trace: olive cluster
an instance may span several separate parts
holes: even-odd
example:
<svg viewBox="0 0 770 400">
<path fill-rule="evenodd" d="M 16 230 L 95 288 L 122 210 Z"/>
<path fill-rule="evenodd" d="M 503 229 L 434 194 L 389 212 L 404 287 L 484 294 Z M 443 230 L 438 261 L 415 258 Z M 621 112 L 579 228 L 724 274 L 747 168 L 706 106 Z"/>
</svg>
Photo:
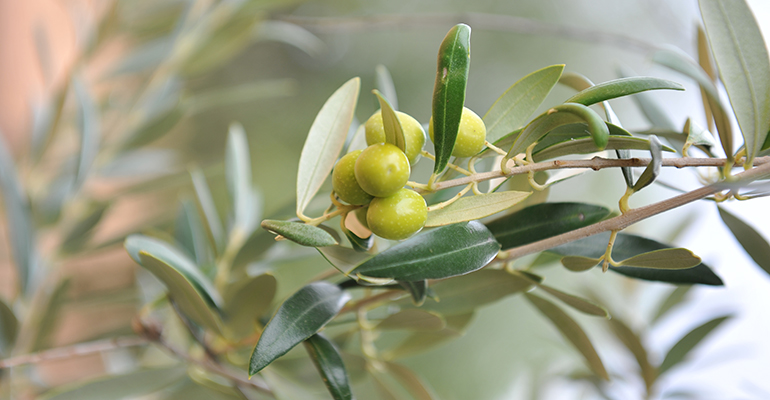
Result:
<svg viewBox="0 0 770 400">
<path fill-rule="evenodd" d="M 399 240 L 408 238 L 421 230 L 427 219 L 427 205 L 423 197 L 416 192 L 405 187 L 411 173 L 411 166 L 417 163 L 421 155 L 426 139 L 425 133 L 418 121 L 404 112 L 396 112 L 403 131 L 405 142 L 405 151 L 387 142 L 381 112 L 377 111 L 365 122 L 366 149 L 353 151 L 345 155 L 337 162 L 332 175 L 333 190 L 341 200 L 352 205 L 366 206 L 356 211 L 358 219 L 375 234 L 386 239 Z M 453 156 L 466 157 L 474 155 L 481 150 L 484 144 L 486 130 L 482 121 L 476 114 L 464 108 Z M 432 119 L 430 125 L 430 135 L 433 140 Z"/>
</svg>

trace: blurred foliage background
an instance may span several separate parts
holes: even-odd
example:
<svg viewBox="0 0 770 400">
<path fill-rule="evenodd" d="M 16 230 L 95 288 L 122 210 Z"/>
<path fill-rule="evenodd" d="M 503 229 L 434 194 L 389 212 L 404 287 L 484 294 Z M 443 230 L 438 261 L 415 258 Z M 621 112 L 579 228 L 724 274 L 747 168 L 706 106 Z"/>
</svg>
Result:
<svg viewBox="0 0 770 400">
<path fill-rule="evenodd" d="M 221 215 L 227 202 L 222 163 L 228 127 L 233 120 L 242 123 L 250 144 L 254 185 L 261 190 L 265 216 L 292 214 L 299 152 L 315 115 L 330 93 L 353 76 L 361 76 L 363 89 L 356 116 L 362 122 L 379 106 L 369 93 L 375 84 L 375 67 L 381 63 L 390 70 L 398 92 L 399 108 L 426 124 L 429 118 L 437 47 L 449 27 L 461 21 L 473 26 L 472 57 L 466 104 L 481 113 L 510 85 L 533 70 L 564 62 L 567 72 L 580 72 L 596 82 L 617 78 L 619 66 L 682 82 L 688 91 L 654 93 L 676 127 L 682 126 L 687 115 L 703 116 L 696 84 L 650 63 L 652 46 L 675 46 L 695 56 L 697 1 L 474 1 L 329 1 L 195 0 L 36 1 L 26 4 L 5 0 L 0 1 L 0 124 L 29 198 L 41 257 L 32 287 L 42 288 L 38 297 L 20 297 L 10 243 L 16 232 L 6 223 L 0 250 L 0 297 L 21 313 L 37 309 L 22 326 L 23 343 L 14 354 L 132 333 L 130 322 L 154 288 L 121 247 L 123 239 L 129 233 L 170 231 L 181 200 L 191 198 L 193 190 L 187 169 L 196 166 L 204 172 Z M 402 361 L 427 381 L 441 399 L 547 398 L 593 396 L 587 385 L 569 377 L 581 363 L 578 355 L 518 296 L 480 310 L 464 336 Z M 553 285 L 597 297 L 645 333 L 660 304 L 671 291 L 671 286 L 633 282 L 618 276 L 594 271 L 584 274 L 546 274 Z M 31 386 L 16 384 L 15 371 L 0 373 L 0 397 L 29 398 L 49 388 L 133 369 L 137 362 L 132 349 L 41 362 L 18 373 L 31 379 Z M 744 288 L 755 275 L 727 273 L 724 269 L 751 262 L 729 252 L 728 243 L 716 251 L 701 237 L 683 232 L 724 230 L 714 218 L 715 210 L 694 206 L 637 224 L 630 230 L 666 242 L 688 241 L 731 284 Z M 696 305 L 663 322 L 645 338 L 656 358 L 683 333 L 721 312 L 740 312 L 743 303 L 767 304 L 767 299 L 734 300 L 738 310 L 718 305 L 710 293 L 727 289 L 697 289 L 688 295 Z M 549 193 L 549 201 L 581 201 L 613 207 L 625 189 L 619 171 L 607 170 L 569 182 Z M 279 300 L 327 268 L 323 258 L 310 251 L 275 267 Z M 617 371 L 633 371 L 633 364 L 601 323 L 585 323 L 607 365 Z M 707 382 L 705 387 L 718 393 L 770 394 L 767 384 L 747 374 L 743 383 Z M 631 98 L 612 103 L 627 127 L 644 130 L 648 124 Z M 642 383 L 622 376 L 612 389 L 612 398 L 638 398 Z M 698 180 L 687 172 L 667 171 L 662 179 L 686 188 Z M 87 179 L 77 178 L 77 154 L 94 151 Z M 206 389 L 185 389 L 168 398 L 211 398 Z M 672 381 L 661 394 L 693 391 L 693 381 L 684 379 L 686 388 Z M 100 132 L 91 148 L 82 147 L 89 124 Z M 698 366 L 735 361 L 735 355 L 718 354 Z M 634 198 L 634 202 L 673 193 L 659 188 Z M 559 86 L 549 96 L 563 102 L 573 91 Z M 745 354 L 749 365 L 769 353 L 765 345 L 754 355 Z M 750 212 L 757 226 L 768 220 L 766 212 Z M 89 118 L 88 103 L 99 116 Z M 738 344 L 755 340 L 737 336 Z M 700 374 L 698 367 L 690 367 L 688 374 Z M 744 315 L 758 316 L 746 307 Z M 766 276 L 757 281 L 767 287 Z"/>
</svg>

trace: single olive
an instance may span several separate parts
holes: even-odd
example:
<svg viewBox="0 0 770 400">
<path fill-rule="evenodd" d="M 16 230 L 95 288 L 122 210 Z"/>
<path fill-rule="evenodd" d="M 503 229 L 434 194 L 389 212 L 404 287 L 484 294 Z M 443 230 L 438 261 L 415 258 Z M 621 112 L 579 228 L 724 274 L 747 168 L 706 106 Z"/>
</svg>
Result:
<svg viewBox="0 0 770 400">
<path fill-rule="evenodd" d="M 362 189 L 367 193 L 376 197 L 386 197 L 398 191 L 407 183 L 411 172 L 409 162 L 405 154 L 397 146 L 387 143 L 376 143 L 363 150 L 355 163 L 355 178 Z"/>
<path fill-rule="evenodd" d="M 458 133 L 452 155 L 456 157 L 471 157 L 477 154 L 483 148 L 486 137 L 486 128 L 484 122 L 479 116 L 469 109 L 464 107 L 462 113 Z M 429 123 L 429 134 L 432 141 L 434 140 L 433 123 L 432 117 Z"/>
<path fill-rule="evenodd" d="M 355 164 L 357 159 L 364 150 L 355 150 L 342 157 L 337 163 L 332 174 L 332 186 L 334 191 L 343 201 L 353 205 L 364 205 L 369 203 L 373 197 L 363 190 L 356 180 L 355 173 Z"/>
<path fill-rule="evenodd" d="M 367 217 L 367 222 L 370 230 L 376 235 L 386 239 L 395 240 L 405 239 L 419 232 L 423 227 L 427 219 L 427 205 L 423 197 L 414 191 L 404 188 L 387 197 L 378 197 L 372 200 L 368 208 Z"/>
</svg>

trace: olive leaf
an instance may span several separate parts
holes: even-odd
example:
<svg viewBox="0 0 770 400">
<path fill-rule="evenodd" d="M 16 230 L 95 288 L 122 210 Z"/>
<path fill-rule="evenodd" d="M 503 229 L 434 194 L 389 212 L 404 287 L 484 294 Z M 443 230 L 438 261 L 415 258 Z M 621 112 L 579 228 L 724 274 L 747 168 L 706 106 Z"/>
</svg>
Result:
<svg viewBox="0 0 770 400">
<path fill-rule="evenodd" d="M 160 390 L 182 380 L 186 373 L 187 368 L 179 366 L 142 369 L 119 375 L 109 375 L 89 381 L 65 385 L 45 393 L 40 399 L 49 400 L 103 400 L 107 392 L 111 398 L 132 398 L 141 397 Z"/>
<path fill-rule="evenodd" d="M 446 325 L 444 329 L 437 331 L 421 331 L 413 333 L 391 349 L 383 353 L 383 358 L 387 360 L 394 360 L 426 351 L 447 341 L 456 338 L 461 335 L 470 323 L 474 314 L 472 311 L 453 315 L 449 315 L 445 317 Z"/>
<path fill-rule="evenodd" d="M 406 142 L 402 126 L 395 110 L 389 103 L 387 99 L 383 97 L 379 91 L 375 89 L 373 92 L 377 97 L 380 107 L 382 115 L 383 127 L 385 134 L 386 142 L 397 146 L 402 152 L 406 152 Z"/>
<path fill-rule="evenodd" d="M 402 365 L 387 361 L 386 360 L 385 366 L 389 373 L 394 377 L 418 400 L 432 400 L 436 399 L 429 388 L 413 371 Z"/>
<path fill-rule="evenodd" d="M 201 266 L 213 264 L 214 260 L 211 248 L 203 222 L 197 209 L 192 200 L 188 198 L 184 198 L 181 202 L 181 206 L 176 220 L 174 233 L 176 241 L 191 255 L 195 258 L 196 264 Z"/>
<path fill-rule="evenodd" d="M 582 137 L 566 140 L 552 145 L 539 151 L 533 152 L 533 158 L 535 162 L 540 162 L 546 160 L 574 154 L 589 154 L 598 152 L 603 150 L 596 147 L 594 140 L 590 137 Z M 624 149 L 631 150 L 651 150 L 657 145 L 652 143 L 653 138 L 649 140 L 641 138 L 625 136 L 614 136 L 610 135 L 605 150 L 620 150 Z M 660 145 L 661 149 L 670 152 L 674 152 L 675 150 L 667 146 Z"/>
<path fill-rule="evenodd" d="M 355 268 L 351 273 L 377 278 L 389 278 L 401 281 L 415 281 L 427 279 L 441 279 L 466 274 L 484 267 L 497 255 L 500 245 L 484 225 L 476 221 L 471 221 L 447 226 L 419 234 L 384 251 Z"/>
<path fill-rule="evenodd" d="M 309 354 L 311 359 L 321 375 L 324 383 L 332 396 L 336 400 L 353 400 L 353 395 L 350 386 L 347 372 L 341 355 L 334 343 L 321 334 L 317 333 L 304 341 L 305 347 Z"/>
<path fill-rule="evenodd" d="M 351 296 L 334 285 L 321 281 L 306 285 L 286 300 L 265 327 L 251 356 L 249 367 L 249 376 L 253 375 L 259 372 L 273 361 L 316 333 L 328 323 L 342 308 Z"/>
<path fill-rule="evenodd" d="M 658 374 L 663 375 L 670 369 L 683 361 L 690 352 L 715 329 L 732 316 L 728 315 L 713 319 L 695 328 L 679 340 L 667 353 L 662 363 L 658 368 Z"/>
<path fill-rule="evenodd" d="M 61 319 L 61 311 L 72 283 L 72 278 L 66 278 L 58 283 L 49 295 L 45 299 L 45 307 L 42 315 L 40 319 L 41 322 L 33 334 L 31 342 L 31 351 L 38 351 L 49 347 L 54 332 Z"/>
<path fill-rule="evenodd" d="M 224 250 L 226 240 L 224 228 L 218 213 L 210 190 L 205 177 L 201 169 L 197 167 L 190 168 L 190 174 L 196 194 L 196 198 L 199 206 L 205 218 L 209 239 L 212 243 L 212 247 L 216 252 L 221 254 Z"/>
<path fill-rule="evenodd" d="M 744 249 L 760 268 L 762 268 L 766 273 L 770 274 L 770 244 L 763 238 L 761 234 L 748 224 L 723 208 L 719 207 L 719 214 L 721 218 Z"/>
<path fill-rule="evenodd" d="M 629 77 L 614 80 L 591 86 L 574 95 L 565 101 L 565 103 L 578 103 L 586 106 L 606 101 L 612 99 L 651 90 L 676 90 L 683 91 L 684 87 L 678 83 L 659 78 L 649 77 Z"/>
<path fill-rule="evenodd" d="M 0 357 L 8 356 L 15 342 L 19 328 L 19 323 L 12 309 L 0 298 Z"/>
<path fill-rule="evenodd" d="M 588 270 L 592 268 L 602 261 L 598 258 L 594 258 L 579 256 L 566 256 L 562 257 L 560 261 L 565 268 L 573 272 L 582 272 Z"/>
<path fill-rule="evenodd" d="M 228 289 L 224 307 L 225 321 L 227 328 L 234 333 L 236 337 L 244 337 L 254 332 L 255 326 L 258 319 L 268 311 L 277 289 L 277 280 L 273 275 L 267 274 L 263 274 L 248 279 L 244 282 L 231 285 Z"/>
<path fill-rule="evenodd" d="M 98 225 L 107 209 L 109 205 L 107 204 L 95 204 L 87 214 L 67 231 L 62 242 L 61 247 L 64 252 L 73 253 L 80 249 L 88 240 L 91 236 L 95 227 Z"/>
<path fill-rule="evenodd" d="M 662 163 L 662 145 L 659 140 L 654 134 L 649 137 L 649 148 L 651 156 L 651 161 L 645 169 L 632 188 L 634 192 L 638 191 L 653 183 L 659 174 Z"/>
<path fill-rule="evenodd" d="M 353 78 L 344 84 L 330 96 L 317 115 L 311 127 L 301 153 L 298 169 L 297 182 L 297 204 L 296 211 L 298 215 L 302 215 L 305 209 L 322 185 L 331 171 L 339 153 L 344 145 L 353 116 L 358 97 L 360 82 L 360 78 Z"/>
<path fill-rule="evenodd" d="M 675 288 L 666 298 L 660 305 L 657 310 L 653 317 L 651 322 L 655 323 L 664 315 L 675 306 L 683 301 L 693 286 L 691 285 L 682 285 Z"/>
<path fill-rule="evenodd" d="M 457 24 L 447 33 L 440 46 L 438 56 L 436 78 L 433 93 L 432 107 L 433 135 L 436 156 L 434 168 L 434 174 L 439 174 L 445 169 L 455 145 L 464 104 L 466 87 L 470 62 L 470 40 L 471 28 L 464 24 Z"/>
<path fill-rule="evenodd" d="M 642 343 L 641 339 L 626 323 L 616 316 L 613 316 L 609 321 L 612 331 L 615 335 L 626 347 L 634 356 L 640 368 L 640 374 L 645 384 L 647 392 L 649 393 L 657 377 L 657 372 L 650 363 L 647 351 Z"/>
<path fill-rule="evenodd" d="M 389 103 L 393 109 L 398 110 L 398 100 L 394 82 L 390 73 L 386 66 L 379 63 L 375 68 L 375 87 Z"/>
<path fill-rule="evenodd" d="M 430 227 L 447 225 L 479 219 L 496 214 L 509 208 L 526 199 L 532 192 L 505 191 L 505 192 L 489 193 L 463 197 L 446 207 L 434 210 L 429 212 L 425 226 Z"/>
<path fill-rule="evenodd" d="M 436 312 L 419 309 L 405 309 L 390 315 L 381 321 L 376 325 L 376 329 L 387 330 L 397 330 L 401 329 L 417 331 L 437 331 L 446 328 L 446 321 L 442 315 Z"/>
<path fill-rule="evenodd" d="M 78 78 L 74 78 L 72 83 L 75 95 L 78 100 L 78 126 L 80 134 L 80 145 L 77 170 L 75 180 L 75 186 L 80 187 L 85 181 L 99 150 L 101 130 L 100 124 L 99 111 L 83 81 Z"/>
<path fill-rule="evenodd" d="M 419 306 L 423 304 L 428 294 L 428 284 L 427 280 L 420 280 L 418 281 L 399 281 L 398 284 L 402 287 L 406 289 L 411 295 L 413 300 L 414 305 Z"/>
<path fill-rule="evenodd" d="M 254 230 L 260 217 L 261 199 L 256 193 L 252 185 L 251 166 L 248 143 L 243 126 L 238 123 L 232 123 L 229 128 L 225 159 L 225 176 L 232 203 L 234 225 L 233 230 L 246 237 Z"/>
<path fill-rule="evenodd" d="M 709 150 L 716 146 L 713 136 L 709 131 L 701 126 L 690 118 L 688 118 L 683 128 L 683 133 L 687 136 L 683 148 L 683 155 L 687 149 L 692 146 L 702 146 Z"/>
<path fill-rule="evenodd" d="M 718 68 L 720 77 L 724 85 L 743 136 L 746 149 L 747 164 L 751 165 L 755 156 L 759 151 L 767 136 L 770 128 L 770 61 L 767 48 L 760 30 L 751 10 L 744 1 L 699 0 L 700 8 L 712 52 Z"/>
<path fill-rule="evenodd" d="M 274 220 L 263 220 L 261 224 L 262 228 L 282 236 L 294 242 L 304 246 L 315 247 L 333 246 L 338 244 L 337 240 L 325 230 L 318 227 L 297 222 Z"/>
<path fill-rule="evenodd" d="M 664 109 L 660 102 L 656 100 L 655 95 L 651 93 L 642 92 L 630 97 L 637 104 L 648 121 L 655 127 L 663 129 L 672 130 L 677 129 L 677 125 L 673 122 Z M 618 69 L 618 74 L 622 77 L 627 77 L 635 75 L 637 74 L 626 66 L 620 66 Z"/>
<path fill-rule="evenodd" d="M 669 249 L 662 249 L 640 254 L 624 260 L 619 263 L 620 266 L 647 268 L 673 269 L 671 270 L 693 268 L 701 263 L 701 259 L 689 250 L 682 248 L 671 248 Z"/>
</svg>

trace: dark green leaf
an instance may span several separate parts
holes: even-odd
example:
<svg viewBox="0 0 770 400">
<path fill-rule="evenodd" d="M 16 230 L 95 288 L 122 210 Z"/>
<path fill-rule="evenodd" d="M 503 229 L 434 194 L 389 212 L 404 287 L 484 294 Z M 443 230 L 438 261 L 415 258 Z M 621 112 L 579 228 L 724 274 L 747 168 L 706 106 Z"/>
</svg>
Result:
<svg viewBox="0 0 770 400">
<path fill-rule="evenodd" d="M 565 65 L 561 64 L 546 67 L 531 73 L 519 80 L 506 90 L 495 102 L 483 117 L 487 130 L 487 140 L 492 144 L 507 134 L 525 125 L 526 121 L 542 103 L 559 80 Z"/>
<path fill-rule="evenodd" d="M 517 212 L 497 219 L 486 224 L 504 250 L 528 244 L 593 224 L 602 220 L 610 214 L 610 210 L 604 207 L 580 203 L 542 203 L 528 207 Z"/>
<path fill-rule="evenodd" d="M 107 396 L 114 399 L 119 399 L 140 397 L 159 390 L 181 380 L 186 374 L 186 367 L 175 366 L 167 368 L 157 368 L 137 370 L 126 374 L 108 376 L 84 383 L 78 383 L 55 389 L 39 398 L 47 400 L 103 400 Z"/>
<path fill-rule="evenodd" d="M 194 256 L 197 265 L 201 266 L 213 264 L 214 260 L 212 252 L 203 223 L 197 208 L 192 200 L 186 198 L 181 200 L 181 207 L 178 214 L 174 233 L 176 241 L 191 255 Z"/>
<path fill-rule="evenodd" d="M 10 307 L 5 302 L 0 299 L 0 357 L 4 357 L 9 356 L 16 339 L 19 327 L 18 320 Z"/>
<path fill-rule="evenodd" d="M 219 294 L 213 286 L 207 277 L 203 275 L 193 261 L 180 250 L 169 244 L 158 239 L 141 235 L 132 235 L 125 239 L 124 246 L 133 260 L 141 265 L 140 252 L 143 252 L 155 259 L 169 266 L 174 270 L 181 274 L 185 281 L 189 282 L 208 304 L 215 309 L 221 309 L 222 301 Z M 165 270 L 162 266 L 158 267 Z"/>
<path fill-rule="evenodd" d="M 395 86 L 391 75 L 386 66 L 380 64 L 375 67 L 375 86 L 386 100 L 392 105 L 393 109 L 398 110 L 398 101 Z"/>
<path fill-rule="evenodd" d="M 722 220 L 727 226 L 744 249 L 748 253 L 758 266 L 760 266 L 766 273 L 770 274 L 770 245 L 761 234 L 748 224 L 723 208 L 719 207 L 719 213 Z"/>
<path fill-rule="evenodd" d="M 650 363 L 647 352 L 638 335 L 622 321 L 618 317 L 614 317 L 609 320 L 613 332 L 618 338 L 634 356 L 640 368 L 640 374 L 645 384 L 646 390 L 649 393 L 657 377 L 657 372 Z"/>
<path fill-rule="evenodd" d="M 672 308 L 683 301 L 688 292 L 690 291 L 693 286 L 689 285 L 684 285 L 676 287 L 670 294 L 661 304 L 652 319 L 652 323 L 656 322 Z"/>
<path fill-rule="evenodd" d="M 246 238 L 253 232 L 260 217 L 261 199 L 255 192 L 252 184 L 251 165 L 248 142 L 242 125 L 233 122 L 229 128 L 225 160 L 225 174 L 228 190 L 233 204 L 234 222 L 233 229 Z"/>
<path fill-rule="evenodd" d="M 277 282 L 274 276 L 268 274 L 264 274 L 249 279 L 244 283 L 233 284 L 226 293 L 231 294 L 225 301 L 226 326 L 234 333 L 236 337 L 244 337 L 255 332 L 257 320 L 268 311 L 277 289 Z"/>
<path fill-rule="evenodd" d="M 305 209 L 322 185 L 331 171 L 344 144 L 354 113 L 358 97 L 360 82 L 360 78 L 353 78 L 344 84 L 330 96 L 317 115 L 311 127 L 301 153 L 298 169 L 296 193 L 297 197 L 297 214 L 302 215 Z"/>
<path fill-rule="evenodd" d="M 416 400 L 431 400 L 435 399 L 428 387 L 414 372 L 402 365 L 390 362 L 385 362 L 385 366 L 390 374 L 396 378 L 409 392 Z"/>
<path fill-rule="evenodd" d="M 503 211 L 512 207 L 527 198 L 532 192 L 505 191 L 507 192 L 489 193 L 463 197 L 446 207 L 429 212 L 425 227 L 431 227 L 440 226 L 480 219 Z"/>
<path fill-rule="evenodd" d="M 365 238 L 358 237 L 355 233 L 349 230 L 345 229 L 344 231 L 345 235 L 350 243 L 352 248 L 356 251 L 362 252 L 366 252 L 370 250 L 374 243 L 374 235 L 370 235 Z"/>
<path fill-rule="evenodd" d="M 586 106 L 612 99 L 650 90 L 684 90 L 684 87 L 677 83 L 662 79 L 650 77 L 628 77 L 602 83 L 585 89 L 565 101 L 565 103 L 578 103 Z"/>
<path fill-rule="evenodd" d="M 351 273 L 378 278 L 390 278 L 402 281 L 414 281 L 426 279 L 441 279 L 464 274 L 480 269 L 489 263 L 498 253 L 500 246 L 486 227 L 476 220 L 447 226 L 423 233 L 386 250 L 355 268 Z"/>
<path fill-rule="evenodd" d="M 52 336 L 60 320 L 60 312 L 65 301 L 71 284 L 71 277 L 61 281 L 45 300 L 46 304 L 44 312 L 40 318 L 39 323 L 33 337 L 31 351 L 38 351 L 49 347 Z"/>
<path fill-rule="evenodd" d="M 660 366 L 658 368 L 658 374 L 663 375 L 671 368 L 682 362 L 689 353 L 692 350 L 716 328 L 732 316 L 727 316 L 719 317 L 711 320 L 697 327 L 688 333 L 681 339 L 669 350 Z"/>
<path fill-rule="evenodd" d="M 693 268 L 701 263 L 701 259 L 689 250 L 682 248 L 671 248 L 667 249 L 662 249 L 640 254 L 625 260 L 620 261 L 620 265 L 626 267 L 634 267 L 656 269 L 668 269 L 673 270 Z"/>
<path fill-rule="evenodd" d="M 397 283 L 411 293 L 413 301 L 416 306 L 419 306 L 423 304 L 427 296 L 428 292 L 428 284 L 426 280 L 422 280 L 418 281 L 401 281 Z"/>
<path fill-rule="evenodd" d="M 432 105 L 432 117 L 436 158 L 434 168 L 434 174 L 439 174 L 444 170 L 449 160 L 455 144 L 465 100 L 465 94 L 470 62 L 470 42 L 471 28 L 464 24 L 459 24 L 451 28 L 441 43 L 438 54 L 436 78 L 434 87 Z"/>
<path fill-rule="evenodd" d="M 427 311 L 420 309 L 405 309 L 389 316 L 376 325 L 376 329 L 387 330 L 393 330 L 402 329 L 418 331 L 437 331 L 446 328 L 446 321 L 441 315 L 435 312 Z"/>
<path fill-rule="evenodd" d="M 388 103 L 387 99 L 382 96 L 380 92 L 375 89 L 373 92 L 377 97 L 380 106 L 386 142 L 395 145 L 402 151 L 406 151 L 406 143 L 402 127 L 399 119 L 394 108 Z"/>
<path fill-rule="evenodd" d="M 557 143 L 534 153 L 533 158 L 535 162 L 539 162 L 550 159 L 576 154 L 589 154 L 598 152 L 603 150 L 596 147 L 594 140 L 590 137 L 581 137 Z M 649 150 L 654 146 L 651 140 L 641 138 L 625 136 L 609 136 L 606 150 L 618 149 L 641 150 Z M 667 146 L 661 146 L 660 148 L 670 152 L 676 151 Z"/>
<path fill-rule="evenodd" d="M 84 218 L 71 227 L 65 235 L 61 245 L 63 251 L 72 253 L 77 251 L 80 247 L 86 243 L 92 234 L 95 227 L 101 220 L 109 204 L 97 204 Z"/>
<path fill-rule="evenodd" d="M 597 375 L 606 380 L 610 380 L 605 368 L 590 340 L 580 326 L 567 314 L 554 304 L 542 298 L 526 292 L 525 296 L 535 307 L 555 325 L 566 339 L 570 341 L 577 350 L 582 354 L 592 371 Z"/>
<path fill-rule="evenodd" d="M 651 161 L 645 169 L 642 174 L 632 188 L 634 192 L 638 191 L 653 183 L 659 174 L 662 163 L 662 145 L 655 135 L 651 135 L 649 138 L 649 148 L 651 155 Z"/>
<path fill-rule="evenodd" d="M 80 134 L 80 145 L 77 170 L 75 182 L 77 187 L 81 186 L 85 180 L 96 157 L 99 150 L 99 146 L 101 131 L 99 113 L 98 109 L 85 85 L 81 80 L 77 78 L 73 80 L 73 86 L 75 94 L 78 100 L 78 126 Z"/>
<path fill-rule="evenodd" d="M 637 279 L 668 282 L 678 284 L 700 284 L 722 286 L 723 282 L 706 264 L 702 263 L 697 266 L 689 269 L 675 270 L 629 267 L 609 267 L 613 271 Z M 613 259 L 624 260 L 641 254 L 672 247 L 652 240 L 629 234 L 619 233 L 614 244 L 612 255 Z M 610 232 L 605 232 L 556 247 L 549 250 L 558 254 L 568 256 L 579 256 L 593 258 L 599 258 L 603 256 L 606 250 Z"/>
<path fill-rule="evenodd" d="M 215 205 L 212 194 L 207 183 L 204 175 L 200 168 L 196 168 L 189 169 L 199 206 L 205 218 L 209 236 L 213 247 L 220 255 L 224 250 L 226 240 L 224 228 Z"/>
<path fill-rule="evenodd" d="M 336 286 L 325 282 L 314 282 L 302 288 L 283 303 L 265 328 L 252 354 L 249 369 L 249 376 L 257 373 L 279 357 L 285 354 L 298 344 L 315 334 L 329 322 L 342 308 L 350 298 L 349 294 L 343 291 Z"/>
<path fill-rule="evenodd" d="M 761 32 L 751 11 L 745 1 L 700 0 L 699 4 L 714 58 L 718 67 L 721 79 L 725 87 L 744 138 L 747 159 L 746 163 L 750 165 L 766 139 L 770 125 L 770 61 L 767 48 Z"/>
<path fill-rule="evenodd" d="M 292 241 L 304 246 L 315 247 L 333 246 L 338 244 L 334 237 L 324 230 L 318 227 L 297 222 L 273 220 L 263 220 L 261 224 L 262 228 L 282 236 Z"/>
<path fill-rule="evenodd" d="M 326 386 L 332 396 L 336 400 L 349 400 L 353 399 L 346 369 L 339 351 L 333 343 L 320 334 L 316 334 L 305 340 L 305 346 L 313 362 L 321 375 Z"/>
</svg>

